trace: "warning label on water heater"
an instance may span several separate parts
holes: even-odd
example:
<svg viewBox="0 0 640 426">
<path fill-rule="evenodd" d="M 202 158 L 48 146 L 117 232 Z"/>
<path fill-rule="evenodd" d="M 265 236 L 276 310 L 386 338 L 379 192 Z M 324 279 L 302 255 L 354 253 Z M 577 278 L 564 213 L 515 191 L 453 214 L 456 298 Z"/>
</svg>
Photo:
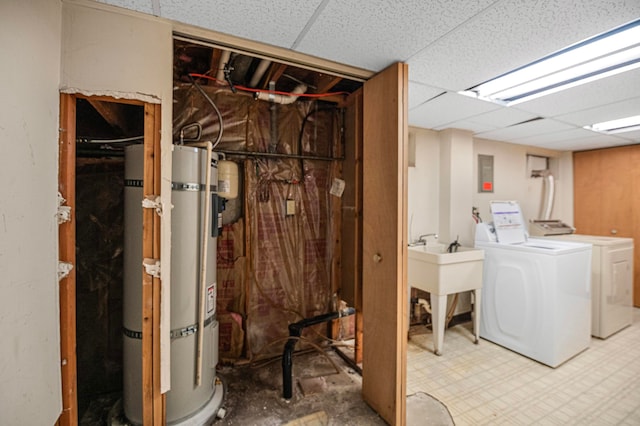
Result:
<svg viewBox="0 0 640 426">
<path fill-rule="evenodd" d="M 207 317 L 209 317 L 215 313 L 216 305 L 216 282 L 207 287 L 206 302 L 206 307 Z"/>
</svg>

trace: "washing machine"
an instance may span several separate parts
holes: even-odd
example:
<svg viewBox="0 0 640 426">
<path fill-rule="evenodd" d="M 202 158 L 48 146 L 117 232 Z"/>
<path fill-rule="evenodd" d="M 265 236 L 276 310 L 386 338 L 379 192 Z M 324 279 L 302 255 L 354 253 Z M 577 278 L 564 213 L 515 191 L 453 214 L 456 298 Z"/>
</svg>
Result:
<svg viewBox="0 0 640 426">
<path fill-rule="evenodd" d="M 555 368 L 588 348 L 590 343 L 591 331 L 591 244 L 581 242 L 563 241 L 540 238 L 528 238 L 524 220 L 518 203 L 514 201 L 491 202 L 492 223 L 477 223 L 475 246 L 484 249 L 483 288 L 480 328 L 481 337 L 544 364 Z"/>
<path fill-rule="evenodd" d="M 592 244 L 592 259 L 591 272 L 592 294 L 592 336 L 604 339 L 632 324 L 633 310 L 632 306 L 633 292 L 633 256 L 634 244 L 632 238 L 587 235 L 559 232 L 563 229 L 572 229 L 556 224 L 544 222 L 541 226 L 536 220 L 529 225 L 531 234 L 545 235 L 545 238 L 564 241 L 584 242 Z M 555 231 L 549 234 L 549 224 Z"/>
</svg>

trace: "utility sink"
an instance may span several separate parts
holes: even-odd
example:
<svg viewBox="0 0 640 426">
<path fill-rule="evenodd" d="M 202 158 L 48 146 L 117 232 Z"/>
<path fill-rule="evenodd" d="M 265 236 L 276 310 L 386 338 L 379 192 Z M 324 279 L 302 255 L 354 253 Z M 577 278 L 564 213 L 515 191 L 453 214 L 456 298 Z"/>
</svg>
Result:
<svg viewBox="0 0 640 426">
<path fill-rule="evenodd" d="M 474 305 L 473 320 L 475 343 L 479 342 L 479 331 L 481 292 L 483 273 L 484 250 L 480 249 L 461 247 L 455 252 L 448 253 L 444 245 L 440 244 L 423 246 L 409 246 L 408 251 L 408 285 L 431 293 L 431 304 L 435 354 L 440 355 L 443 344 L 445 315 L 447 307 L 447 295 L 468 291 L 472 291 L 474 296 Z"/>
<path fill-rule="evenodd" d="M 434 294 L 450 294 L 480 288 L 482 284 L 484 250 L 475 248 L 459 247 L 457 252 L 448 253 L 442 244 L 428 246 L 413 246 L 408 249 L 408 275 L 409 285 Z"/>
</svg>

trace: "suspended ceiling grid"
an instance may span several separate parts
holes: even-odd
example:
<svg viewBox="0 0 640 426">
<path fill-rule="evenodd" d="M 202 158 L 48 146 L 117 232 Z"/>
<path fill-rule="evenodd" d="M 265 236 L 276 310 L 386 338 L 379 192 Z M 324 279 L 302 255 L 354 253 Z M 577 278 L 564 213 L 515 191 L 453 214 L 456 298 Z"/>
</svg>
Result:
<svg viewBox="0 0 640 426">
<path fill-rule="evenodd" d="M 458 128 L 472 131 L 476 137 L 570 151 L 640 143 L 640 131 L 611 135 L 604 135 L 582 129 L 585 125 L 640 113 L 640 70 L 631 71 L 510 107 L 504 107 L 465 97 L 458 92 L 567 46 L 640 17 L 640 0 L 597 0 L 579 1 L 557 0 L 534 1 L 520 0 L 406 0 L 370 0 L 357 2 L 345 0 L 290 0 L 214 2 L 205 0 L 99 0 L 106 3 L 323 58 L 376 72 L 397 61 L 409 63 L 409 125 L 432 129 Z"/>
</svg>

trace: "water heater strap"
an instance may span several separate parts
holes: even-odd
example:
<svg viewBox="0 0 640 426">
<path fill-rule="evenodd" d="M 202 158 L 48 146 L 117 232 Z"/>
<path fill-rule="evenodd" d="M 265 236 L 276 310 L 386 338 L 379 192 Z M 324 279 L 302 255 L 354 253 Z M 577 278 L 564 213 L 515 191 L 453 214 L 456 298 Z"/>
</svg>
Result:
<svg viewBox="0 0 640 426">
<path fill-rule="evenodd" d="M 198 324 L 197 323 L 182 328 L 171 330 L 170 335 L 171 339 L 186 337 L 196 333 L 198 328 Z M 142 332 L 128 329 L 123 326 L 123 334 L 127 337 L 134 339 L 142 339 Z M 205 328 L 211 324 L 215 320 L 215 316 L 211 316 L 205 320 L 204 324 Z"/>
<path fill-rule="evenodd" d="M 205 190 L 206 185 L 204 184 L 188 182 L 172 182 L 171 189 L 175 191 L 189 191 L 196 192 Z M 137 179 L 124 179 L 124 186 L 129 187 L 134 187 L 143 188 L 143 180 Z M 210 185 L 210 192 L 217 192 L 217 185 Z"/>
</svg>

